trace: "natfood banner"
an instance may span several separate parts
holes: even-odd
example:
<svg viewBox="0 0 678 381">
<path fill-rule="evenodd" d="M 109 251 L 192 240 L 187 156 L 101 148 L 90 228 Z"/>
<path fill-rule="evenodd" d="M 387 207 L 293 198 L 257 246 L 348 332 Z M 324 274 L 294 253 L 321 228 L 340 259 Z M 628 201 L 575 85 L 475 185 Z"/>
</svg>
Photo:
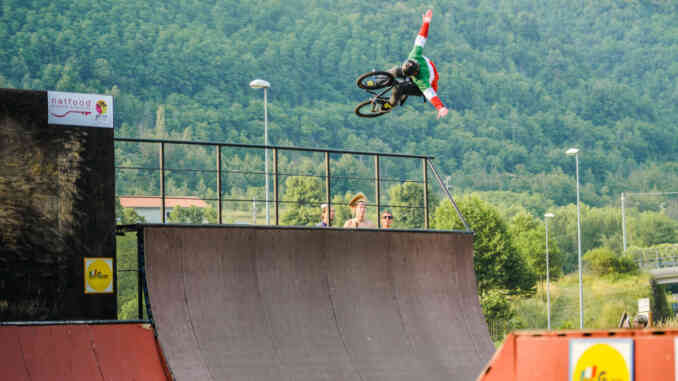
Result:
<svg viewBox="0 0 678 381">
<path fill-rule="evenodd" d="M 597 381 L 601 380 L 630 381 L 634 381 L 634 344 L 633 339 L 571 339 L 569 343 L 569 381 Z"/>
<path fill-rule="evenodd" d="M 113 128 L 113 97 L 109 95 L 74 93 L 52 91 L 48 91 L 48 124 L 96 127 Z"/>
</svg>

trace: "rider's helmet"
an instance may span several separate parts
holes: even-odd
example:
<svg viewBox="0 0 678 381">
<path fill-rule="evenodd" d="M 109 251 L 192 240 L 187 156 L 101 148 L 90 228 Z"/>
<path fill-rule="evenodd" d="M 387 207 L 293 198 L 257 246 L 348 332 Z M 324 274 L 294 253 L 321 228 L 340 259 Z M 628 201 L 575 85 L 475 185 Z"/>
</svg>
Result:
<svg viewBox="0 0 678 381">
<path fill-rule="evenodd" d="M 419 72 L 419 63 L 415 60 L 411 59 L 407 59 L 402 65 L 402 68 L 403 72 L 406 76 L 410 76 L 415 75 Z"/>
</svg>

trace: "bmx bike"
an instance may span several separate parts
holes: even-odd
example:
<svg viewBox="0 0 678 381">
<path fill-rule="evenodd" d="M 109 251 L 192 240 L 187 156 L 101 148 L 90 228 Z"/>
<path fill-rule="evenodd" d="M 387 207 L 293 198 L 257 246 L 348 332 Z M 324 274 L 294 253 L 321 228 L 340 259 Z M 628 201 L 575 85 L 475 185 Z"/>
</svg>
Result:
<svg viewBox="0 0 678 381">
<path fill-rule="evenodd" d="M 355 112 L 359 117 L 371 118 L 380 116 L 389 113 L 391 109 L 384 110 L 382 105 L 388 101 L 391 95 L 393 88 L 405 82 L 398 79 L 392 74 L 386 71 L 373 71 L 360 75 L 357 79 L 356 83 L 358 87 L 368 92 L 371 96 L 369 99 L 359 104 L 355 107 Z M 404 104 L 407 97 L 405 94 L 400 101 L 400 105 Z"/>
</svg>

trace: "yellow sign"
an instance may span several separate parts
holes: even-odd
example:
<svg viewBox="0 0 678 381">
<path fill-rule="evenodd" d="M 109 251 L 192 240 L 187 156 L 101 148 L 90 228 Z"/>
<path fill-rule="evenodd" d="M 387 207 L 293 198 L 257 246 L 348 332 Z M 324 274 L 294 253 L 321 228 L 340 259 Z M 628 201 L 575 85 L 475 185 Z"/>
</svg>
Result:
<svg viewBox="0 0 678 381">
<path fill-rule="evenodd" d="M 570 381 L 633 381 L 633 339 L 574 339 L 570 341 Z"/>
<path fill-rule="evenodd" d="M 113 258 L 84 258 L 85 293 L 113 293 Z"/>
</svg>

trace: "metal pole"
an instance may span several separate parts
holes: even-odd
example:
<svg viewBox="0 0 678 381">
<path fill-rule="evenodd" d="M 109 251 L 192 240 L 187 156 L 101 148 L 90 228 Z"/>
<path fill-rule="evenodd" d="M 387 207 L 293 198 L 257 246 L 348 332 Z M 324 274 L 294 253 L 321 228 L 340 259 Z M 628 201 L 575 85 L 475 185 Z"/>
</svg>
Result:
<svg viewBox="0 0 678 381">
<path fill-rule="evenodd" d="M 223 196 L 222 192 L 221 173 L 222 169 L 221 150 L 221 145 L 217 145 L 217 186 L 218 200 L 217 211 L 218 215 L 217 222 L 218 224 L 222 224 L 222 200 Z"/>
<path fill-rule="evenodd" d="M 275 226 L 279 225 L 279 187 L 278 164 L 278 149 L 274 147 L 273 152 L 273 175 L 274 179 L 273 186 L 273 191 L 275 211 Z"/>
<path fill-rule="evenodd" d="M 160 142 L 160 155 L 159 159 L 160 163 L 160 171 L 161 175 L 160 180 L 161 205 L 161 211 L 162 215 L 161 222 L 164 224 L 166 221 L 166 212 L 165 181 L 165 167 L 164 169 L 165 146 L 164 142 Z"/>
<path fill-rule="evenodd" d="M 546 244 L 546 283 L 547 305 L 547 329 L 551 331 L 551 323 L 550 302 L 550 281 L 549 250 L 548 227 L 548 218 L 550 217 L 545 217 Z"/>
<path fill-rule="evenodd" d="M 432 171 L 440 186 L 445 192 L 448 198 L 452 204 L 456 211 L 458 216 L 462 222 L 467 232 L 470 232 L 471 230 L 469 226 L 458 207 L 449 191 L 448 187 L 444 185 L 441 178 L 433 164 L 431 160 L 428 160 L 428 163 Z"/>
<path fill-rule="evenodd" d="M 576 165 L 576 175 L 577 211 L 577 221 L 578 243 L 578 250 L 579 282 L 579 298 L 580 320 L 580 329 L 583 329 L 584 314 L 583 305 L 583 293 L 582 270 L 582 260 L 581 237 L 580 194 L 579 168 L 578 151 L 575 155 Z"/>
<path fill-rule="evenodd" d="M 265 178 L 266 206 L 266 225 L 270 224 L 269 198 L 269 187 L 268 164 L 268 148 L 265 148 L 265 172 L 266 180 Z M 267 88 L 264 88 L 264 98 L 265 120 L 265 145 L 268 146 L 268 138 L 267 115 Z"/>
<path fill-rule="evenodd" d="M 623 252 L 625 252 L 627 248 L 627 238 L 626 234 L 625 215 L 625 196 L 623 191 L 621 194 L 621 204 L 622 224 Z"/>
<path fill-rule="evenodd" d="M 380 192 L 380 168 L 379 155 L 375 155 L 375 190 L 376 200 L 377 222 L 377 227 L 381 229 L 380 214 L 380 207 L 381 209 L 380 200 L 381 195 Z"/>
<path fill-rule="evenodd" d="M 327 150 L 324 154 L 325 158 L 325 177 L 326 197 L 326 201 L 328 209 L 328 226 L 332 227 L 331 209 L 332 211 L 331 196 L 331 180 L 330 176 L 331 172 L 330 165 L 330 154 Z"/>
<path fill-rule="evenodd" d="M 428 174 L 427 170 L 428 168 L 427 164 L 428 160 L 426 159 L 422 159 L 423 170 L 424 190 L 424 228 L 429 230 L 429 217 L 428 182 Z"/>
</svg>

